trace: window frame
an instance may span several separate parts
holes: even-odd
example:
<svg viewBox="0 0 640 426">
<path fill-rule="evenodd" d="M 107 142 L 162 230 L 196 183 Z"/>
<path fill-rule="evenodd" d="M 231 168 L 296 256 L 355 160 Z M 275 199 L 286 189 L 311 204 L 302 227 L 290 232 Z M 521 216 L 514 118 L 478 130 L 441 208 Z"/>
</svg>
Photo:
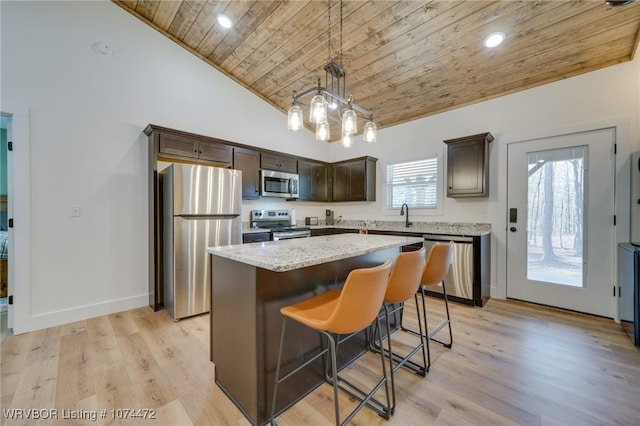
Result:
<svg viewBox="0 0 640 426">
<path fill-rule="evenodd" d="M 409 205 L 410 213 L 425 216 L 439 216 L 443 215 L 444 207 L 444 201 L 443 197 L 444 191 L 443 153 L 438 151 L 432 151 L 422 155 L 418 158 L 402 158 L 391 161 L 386 161 L 381 164 L 382 168 L 383 182 L 383 195 L 384 199 L 382 208 L 385 215 L 398 215 L 401 208 L 392 208 L 388 207 L 389 203 L 388 197 L 389 193 L 389 184 L 387 178 L 387 170 L 388 166 L 425 160 L 435 158 L 437 163 L 436 180 L 436 208 L 424 207 L 416 207 Z"/>
</svg>

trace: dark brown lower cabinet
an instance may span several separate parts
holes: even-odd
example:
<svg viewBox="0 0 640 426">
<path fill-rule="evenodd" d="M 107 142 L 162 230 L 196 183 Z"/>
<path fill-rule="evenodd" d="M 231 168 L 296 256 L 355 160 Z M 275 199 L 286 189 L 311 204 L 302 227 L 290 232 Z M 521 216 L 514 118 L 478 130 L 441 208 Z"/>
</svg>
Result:
<svg viewBox="0 0 640 426">
<path fill-rule="evenodd" d="M 271 233 L 269 232 L 259 232 L 255 233 L 244 233 L 243 236 L 243 243 L 248 243 L 259 242 L 270 241 L 271 239 Z"/>
</svg>

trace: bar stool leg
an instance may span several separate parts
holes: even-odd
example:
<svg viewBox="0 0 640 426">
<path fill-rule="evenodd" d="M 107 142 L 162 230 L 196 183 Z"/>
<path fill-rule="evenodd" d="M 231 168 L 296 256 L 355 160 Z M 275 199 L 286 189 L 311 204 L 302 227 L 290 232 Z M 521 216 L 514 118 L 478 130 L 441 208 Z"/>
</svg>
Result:
<svg viewBox="0 0 640 426">
<path fill-rule="evenodd" d="M 431 362 L 429 341 L 433 341 L 442 345 L 447 348 L 451 348 L 453 343 L 450 314 L 448 306 L 448 300 L 445 283 L 443 281 L 443 294 L 445 303 L 445 307 L 447 319 L 434 330 L 430 334 L 428 331 L 427 316 L 426 305 L 425 301 L 426 297 L 424 286 L 421 286 L 422 307 L 424 316 L 424 325 L 427 348 L 427 371 L 429 370 Z M 450 338 L 448 343 L 442 341 L 434 338 L 446 325 L 448 328 Z"/>
<path fill-rule="evenodd" d="M 328 337 L 331 346 L 335 348 L 334 354 L 331 360 L 333 370 L 331 376 L 325 371 L 325 378 L 328 383 L 334 386 L 334 390 L 339 389 L 351 397 L 360 401 L 358 405 L 342 423 L 336 423 L 341 425 L 345 425 L 366 405 L 377 413 L 382 417 L 388 420 L 393 413 L 392 398 L 392 392 L 390 392 L 384 354 L 381 354 L 382 377 L 373 389 L 368 393 L 364 392 L 352 383 L 337 374 L 336 367 L 337 350 L 341 341 L 338 334 L 335 338 L 329 333 L 322 330 L 316 330 Z M 386 405 L 374 398 L 374 394 L 379 390 L 383 384 L 385 388 Z M 382 341 L 380 318 L 377 318 L 375 329 L 378 333 L 378 338 Z M 358 333 L 354 333 L 341 340 L 344 341 Z M 345 386 L 341 385 L 342 382 Z"/>
<path fill-rule="evenodd" d="M 420 337 L 420 344 L 413 348 L 408 354 L 403 356 L 395 353 L 391 357 L 396 364 L 390 363 L 392 372 L 395 373 L 399 368 L 404 366 L 407 370 L 411 371 L 425 378 L 428 371 L 427 358 L 427 352 L 425 340 L 425 333 L 423 333 L 423 324 L 421 319 L 417 293 L 414 296 L 419 332 L 404 327 L 402 321 L 405 304 L 402 302 L 399 307 L 389 310 L 388 304 L 384 304 L 385 309 L 384 314 L 386 321 L 388 341 L 391 348 L 390 330 L 389 315 L 400 311 L 400 328 L 401 330 Z M 381 343 L 372 338 L 369 347 L 372 351 L 378 353 L 382 350 L 387 358 L 391 352 L 390 349 L 383 349 Z M 420 364 L 410 359 L 415 355 L 418 350 L 422 351 L 423 362 Z M 395 385 L 392 380 L 392 387 Z"/>
<path fill-rule="evenodd" d="M 277 360 L 275 376 L 274 387 L 272 399 L 270 421 L 271 425 L 276 426 L 277 424 L 275 420 L 275 411 L 277 392 L 278 386 L 280 382 L 280 371 L 282 351 L 286 325 L 287 317 L 284 317 L 282 323 L 280 340 Z"/>
<path fill-rule="evenodd" d="M 447 318 L 447 320 L 441 324 L 438 328 L 436 328 L 433 332 L 429 333 L 429 339 L 443 345 L 448 348 L 452 347 L 453 340 L 452 333 L 450 315 L 448 305 L 448 299 L 446 291 L 446 286 L 443 281 L 443 293 Z M 450 338 L 448 343 L 435 339 L 434 336 L 438 334 L 443 327 L 448 326 L 449 336 Z"/>
<path fill-rule="evenodd" d="M 337 356 L 336 352 L 337 350 L 337 346 L 336 342 L 333 337 L 330 333 L 323 332 L 328 338 L 329 348 L 329 352 L 331 360 L 332 372 L 332 377 L 334 398 L 335 422 L 336 426 L 340 425 L 339 403 L 338 394 L 338 379 L 337 362 L 336 360 Z"/>
<path fill-rule="evenodd" d="M 425 291 L 424 286 L 420 286 L 421 292 L 422 305 L 424 325 L 424 336 L 426 336 L 426 340 L 427 358 L 426 371 L 429 372 L 431 363 L 430 350 L 428 332 L 428 326 L 426 306 L 425 299 Z M 422 330 L 420 330 L 420 334 L 422 334 Z M 416 301 L 417 306 L 417 300 Z"/>
</svg>

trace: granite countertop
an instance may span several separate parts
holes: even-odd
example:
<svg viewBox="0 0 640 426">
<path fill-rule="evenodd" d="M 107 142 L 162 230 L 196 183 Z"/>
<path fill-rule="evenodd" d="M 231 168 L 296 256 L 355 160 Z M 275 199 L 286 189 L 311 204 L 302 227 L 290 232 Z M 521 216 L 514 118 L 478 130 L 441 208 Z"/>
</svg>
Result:
<svg viewBox="0 0 640 426">
<path fill-rule="evenodd" d="M 355 221 L 351 220 L 346 221 L 342 220 L 339 224 L 311 226 L 310 229 L 336 228 L 351 229 L 363 229 L 385 231 L 430 234 L 465 236 L 479 236 L 491 233 L 491 224 L 485 223 L 466 223 L 444 222 L 413 222 L 409 228 L 405 227 L 404 221 L 367 221 L 359 220 Z"/>
<path fill-rule="evenodd" d="M 404 221 L 380 221 L 358 220 L 344 220 L 335 225 L 328 225 L 321 223 L 311 226 L 304 224 L 304 221 L 298 221 L 296 225 L 300 227 L 308 227 L 311 229 L 323 229 L 332 228 L 351 229 L 355 230 L 362 229 L 396 232 L 402 232 L 424 234 L 453 235 L 458 236 L 479 236 L 491 233 L 491 224 L 487 223 L 467 223 L 445 222 L 413 222 L 409 228 L 405 227 Z M 249 228 L 248 224 L 244 224 L 242 231 L 245 235 L 249 233 L 269 232 L 269 229 L 259 228 Z"/>
<path fill-rule="evenodd" d="M 283 272 L 357 256 L 381 250 L 423 242 L 421 237 L 407 237 L 379 235 L 341 234 L 308 238 L 303 238 L 206 248 L 208 253 L 254 266 L 278 272 Z"/>
</svg>

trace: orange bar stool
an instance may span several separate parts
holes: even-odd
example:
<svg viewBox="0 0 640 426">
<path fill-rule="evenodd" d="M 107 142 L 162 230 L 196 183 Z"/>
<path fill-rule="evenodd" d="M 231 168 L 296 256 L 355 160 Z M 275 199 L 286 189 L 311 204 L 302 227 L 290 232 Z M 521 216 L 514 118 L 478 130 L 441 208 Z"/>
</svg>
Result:
<svg viewBox="0 0 640 426">
<path fill-rule="evenodd" d="M 432 246 L 429 252 L 421 279 L 421 290 L 424 324 L 427 340 L 427 372 L 431 364 L 429 341 L 434 341 L 448 348 L 451 348 L 453 341 L 450 316 L 445 282 L 444 280 L 449 270 L 452 259 L 454 246 L 452 241 L 447 243 L 438 243 Z M 425 300 L 425 286 L 442 285 L 447 319 L 437 327 L 433 331 L 429 333 L 427 323 L 427 314 Z M 446 326 L 448 326 L 449 336 L 449 342 L 447 343 L 433 338 Z"/>
<path fill-rule="evenodd" d="M 404 302 L 414 297 L 419 329 L 420 343 L 404 356 L 392 351 L 382 348 L 381 342 L 371 338 L 373 344 L 371 349 L 377 352 L 381 351 L 391 359 L 392 413 L 395 409 L 395 384 L 393 375 L 401 366 L 422 376 L 426 375 L 427 370 L 426 347 L 422 327 L 420 311 L 417 297 L 425 264 L 426 250 L 423 246 L 420 250 L 400 253 L 397 257 L 390 274 L 383 302 L 383 314 L 386 320 L 386 331 L 389 341 L 389 348 L 391 345 L 390 315 L 398 311 L 403 312 Z M 420 350 L 422 351 L 422 364 L 410 359 Z"/>
<path fill-rule="evenodd" d="M 390 417 L 390 395 L 384 356 L 381 354 L 382 366 L 382 377 L 370 392 L 366 393 L 344 379 L 338 376 L 336 355 L 338 343 L 354 335 L 367 327 L 376 319 L 379 337 L 382 342 L 378 316 L 383 302 L 392 261 L 388 260 L 383 264 L 375 267 L 352 270 L 348 275 L 342 290 L 333 290 L 292 305 L 281 308 L 280 312 L 284 316 L 282 325 L 271 411 L 271 424 L 275 425 L 275 410 L 278 385 L 315 360 L 329 352 L 331 367 L 331 377 L 326 370 L 327 382 L 333 385 L 334 393 L 335 419 L 336 425 L 343 425 L 349 422 L 365 404 L 387 419 Z M 315 330 L 327 337 L 330 346 L 282 377 L 280 377 L 281 360 L 287 320 L 294 320 Z M 359 404 L 341 424 L 340 422 L 338 389 L 359 400 Z M 387 402 L 383 404 L 372 397 L 384 384 Z M 350 335 L 340 341 L 340 335 Z M 348 389 L 338 383 L 345 383 Z"/>
</svg>

